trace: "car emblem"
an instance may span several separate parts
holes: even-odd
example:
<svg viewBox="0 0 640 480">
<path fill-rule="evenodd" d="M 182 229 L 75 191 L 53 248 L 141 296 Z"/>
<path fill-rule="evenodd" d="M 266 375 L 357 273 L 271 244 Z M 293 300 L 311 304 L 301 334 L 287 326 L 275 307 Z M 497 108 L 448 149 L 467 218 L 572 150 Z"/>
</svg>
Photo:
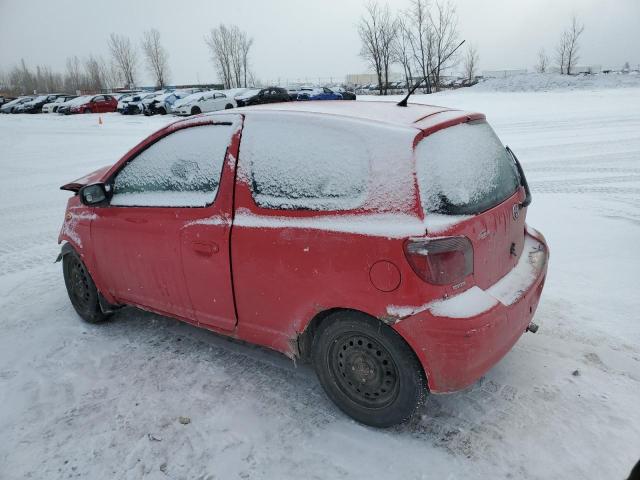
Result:
<svg viewBox="0 0 640 480">
<path fill-rule="evenodd" d="M 519 204 L 514 204 L 512 208 L 512 215 L 514 220 L 516 220 L 519 218 L 519 214 L 520 208 Z"/>
</svg>

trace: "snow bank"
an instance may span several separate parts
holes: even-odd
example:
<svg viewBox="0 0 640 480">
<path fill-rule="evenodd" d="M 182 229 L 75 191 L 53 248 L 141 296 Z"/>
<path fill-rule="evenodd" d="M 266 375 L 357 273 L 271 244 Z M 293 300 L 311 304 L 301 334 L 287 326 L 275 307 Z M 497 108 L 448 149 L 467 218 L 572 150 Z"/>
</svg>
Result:
<svg viewBox="0 0 640 480">
<path fill-rule="evenodd" d="M 544 74 L 534 73 L 528 73 L 499 78 L 490 78 L 470 88 L 474 91 L 514 92 L 527 91 L 575 90 L 587 90 L 610 89 L 633 87 L 640 87 L 640 75 L 615 74 L 571 75 L 573 76 L 548 73 Z"/>
</svg>

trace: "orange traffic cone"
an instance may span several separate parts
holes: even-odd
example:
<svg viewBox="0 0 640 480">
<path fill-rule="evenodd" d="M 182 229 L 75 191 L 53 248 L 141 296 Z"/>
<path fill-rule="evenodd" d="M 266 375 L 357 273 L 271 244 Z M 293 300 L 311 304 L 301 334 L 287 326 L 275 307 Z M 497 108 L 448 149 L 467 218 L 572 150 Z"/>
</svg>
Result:
<svg viewBox="0 0 640 480">
<path fill-rule="evenodd" d="M 103 117 L 99 116 L 98 124 L 101 125 L 103 124 L 102 118 Z"/>
</svg>

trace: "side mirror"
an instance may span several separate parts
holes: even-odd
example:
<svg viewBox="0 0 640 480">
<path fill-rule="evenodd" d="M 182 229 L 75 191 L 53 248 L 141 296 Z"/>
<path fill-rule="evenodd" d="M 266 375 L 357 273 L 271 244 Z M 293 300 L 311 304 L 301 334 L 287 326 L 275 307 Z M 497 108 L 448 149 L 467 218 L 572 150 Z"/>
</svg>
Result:
<svg viewBox="0 0 640 480">
<path fill-rule="evenodd" d="M 99 184 L 86 185 L 80 189 L 78 193 L 80 197 L 81 203 L 88 206 L 92 206 L 100 204 L 106 201 L 107 197 L 106 189 L 104 184 L 99 183 Z"/>
</svg>

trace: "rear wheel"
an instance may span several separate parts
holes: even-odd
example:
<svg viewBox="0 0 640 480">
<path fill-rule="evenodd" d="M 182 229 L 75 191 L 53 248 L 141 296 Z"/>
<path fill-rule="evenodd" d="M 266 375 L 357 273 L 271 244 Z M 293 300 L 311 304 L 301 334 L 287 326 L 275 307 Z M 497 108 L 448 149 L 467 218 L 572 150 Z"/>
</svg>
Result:
<svg viewBox="0 0 640 480">
<path fill-rule="evenodd" d="M 158 113 L 162 115 L 165 115 L 167 113 L 165 108 L 163 107 L 161 107 L 158 109 Z"/>
<path fill-rule="evenodd" d="M 90 323 L 98 323 L 107 319 L 109 315 L 104 313 L 100 307 L 98 293 L 98 291 L 86 267 L 76 252 L 73 251 L 63 256 L 63 273 L 66 287 L 71 302 L 78 315 L 86 321 Z"/>
<path fill-rule="evenodd" d="M 233 105 L 231 104 L 226 104 L 225 109 L 232 109 L 233 107 Z"/>
<path fill-rule="evenodd" d="M 401 423 L 409 419 L 424 400 L 427 390 L 426 383 L 421 366 L 412 350 L 397 333 L 377 320 L 359 312 L 339 312 L 329 316 L 320 326 L 312 343 L 312 355 L 315 369 L 321 384 L 328 395 L 339 408 L 359 422 L 376 427 L 387 427 Z"/>
</svg>

